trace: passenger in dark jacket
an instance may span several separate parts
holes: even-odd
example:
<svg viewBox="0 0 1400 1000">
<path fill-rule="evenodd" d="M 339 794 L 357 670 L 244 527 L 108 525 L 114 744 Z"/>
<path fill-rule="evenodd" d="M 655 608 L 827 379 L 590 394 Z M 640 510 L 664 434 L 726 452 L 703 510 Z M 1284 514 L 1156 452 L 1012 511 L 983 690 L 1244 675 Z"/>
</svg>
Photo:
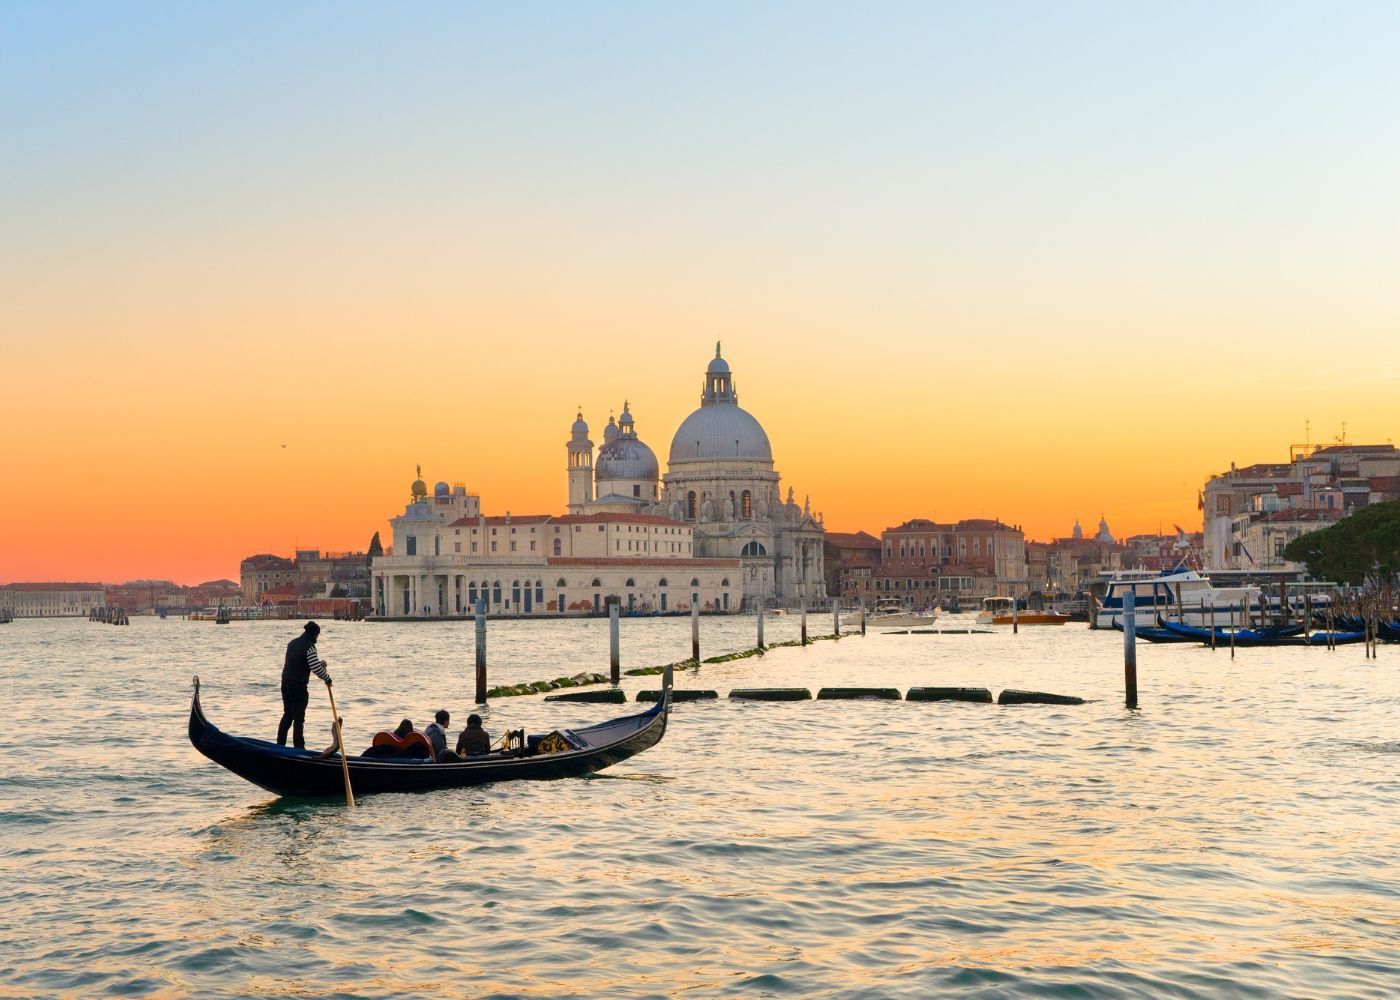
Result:
<svg viewBox="0 0 1400 1000">
<path fill-rule="evenodd" d="M 332 681 L 324 662 L 319 658 L 316 647 L 320 629 L 315 621 L 306 623 L 302 634 L 290 642 L 287 647 L 281 681 L 281 689 L 284 711 L 278 727 L 277 743 L 285 746 L 289 728 L 292 730 L 293 746 L 301 750 L 305 746 L 304 731 L 305 714 L 309 699 L 307 688 L 310 676 L 314 672 L 330 688 Z"/>
<path fill-rule="evenodd" d="M 468 723 L 459 736 L 456 747 L 456 754 L 460 757 L 489 753 L 491 746 L 491 740 L 489 734 L 483 729 L 481 717 L 474 713 L 468 716 Z"/>
</svg>

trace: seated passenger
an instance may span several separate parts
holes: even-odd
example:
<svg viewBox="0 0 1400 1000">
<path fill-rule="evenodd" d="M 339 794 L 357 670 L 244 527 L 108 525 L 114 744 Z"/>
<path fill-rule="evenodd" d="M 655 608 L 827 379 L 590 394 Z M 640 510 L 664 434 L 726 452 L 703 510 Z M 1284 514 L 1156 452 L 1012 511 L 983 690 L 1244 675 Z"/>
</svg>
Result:
<svg viewBox="0 0 1400 1000">
<path fill-rule="evenodd" d="M 433 760 L 443 761 L 443 755 L 448 753 L 446 727 L 450 720 L 450 713 L 444 709 L 439 709 L 435 714 L 435 721 L 426 727 L 422 734 L 428 739 L 431 747 Z M 450 757 L 455 758 L 455 753 Z"/>
<path fill-rule="evenodd" d="M 456 754 L 462 757 L 487 753 L 491 750 L 491 740 L 489 735 L 482 727 L 482 720 L 478 714 L 473 713 L 469 716 L 467 725 L 459 735 L 456 746 Z"/>
<path fill-rule="evenodd" d="M 396 758 L 429 758 L 431 754 L 431 746 L 424 735 L 415 731 L 410 719 L 404 718 L 393 733 L 381 731 L 374 736 L 371 748 L 361 755 L 367 757 Z"/>
</svg>

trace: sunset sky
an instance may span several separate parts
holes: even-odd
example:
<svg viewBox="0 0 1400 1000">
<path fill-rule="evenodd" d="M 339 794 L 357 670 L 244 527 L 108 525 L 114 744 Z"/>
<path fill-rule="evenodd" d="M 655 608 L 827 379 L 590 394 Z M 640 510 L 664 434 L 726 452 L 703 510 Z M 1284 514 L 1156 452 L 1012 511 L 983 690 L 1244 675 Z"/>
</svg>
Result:
<svg viewBox="0 0 1400 1000">
<path fill-rule="evenodd" d="M 879 530 L 910 517 L 999 517 L 1045 539 L 1105 515 L 1117 534 L 1198 526 L 1197 488 L 1232 462 L 1283 461 L 1310 421 L 1312 441 L 1388 442 L 1400 427 L 1400 4 L 847 3 L 3 4 L 0 19 L 0 581 L 235 578 L 243 555 L 305 547 L 360 550 L 404 504 L 415 470 L 480 491 L 488 513 L 563 512 L 567 431 L 580 404 L 595 433 L 630 399 L 640 435 L 664 462 L 674 428 L 697 404 L 704 367 L 721 339 L 743 404 L 766 426 L 784 480 L 837 530 Z"/>
</svg>

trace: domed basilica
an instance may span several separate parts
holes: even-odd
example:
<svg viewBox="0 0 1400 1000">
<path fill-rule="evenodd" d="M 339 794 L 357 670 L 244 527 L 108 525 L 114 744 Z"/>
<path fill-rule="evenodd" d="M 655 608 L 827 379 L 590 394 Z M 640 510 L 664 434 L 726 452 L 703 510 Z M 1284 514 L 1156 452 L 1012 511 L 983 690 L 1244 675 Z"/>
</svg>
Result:
<svg viewBox="0 0 1400 1000">
<path fill-rule="evenodd" d="M 744 603 L 751 606 L 756 599 L 792 605 L 804 596 L 813 604 L 824 599 L 822 555 L 824 530 L 820 518 L 813 515 L 809 504 L 797 505 L 792 488 L 783 499 L 769 438 L 757 419 L 740 406 L 733 375 L 718 346 L 707 368 L 698 408 L 681 423 L 671 442 L 666 475 L 660 475 L 656 454 L 639 438 L 628 402 L 616 423 L 610 418 L 595 460 L 587 423 L 579 412 L 567 445 L 569 513 L 578 515 L 608 512 L 657 515 L 692 525 L 696 557 L 741 559 Z"/>
<path fill-rule="evenodd" d="M 734 612 L 761 600 L 793 606 L 805 597 L 814 608 L 824 602 L 821 519 L 795 502 L 790 489 L 784 502 L 768 436 L 755 418 L 739 407 L 732 374 L 718 347 L 707 369 L 699 408 L 683 421 L 671 442 L 667 473 L 661 475 L 656 453 L 640 439 L 629 402 L 607 426 L 597 452 L 580 411 L 567 444 L 568 514 L 485 515 L 480 498 L 461 484 L 437 483 L 430 493 L 420 468 L 403 513 L 390 519 L 392 547 L 372 560 L 374 612 L 385 617 L 427 618 L 470 614 L 479 606 L 492 615 L 602 614 L 611 601 L 635 613 Z"/>
</svg>

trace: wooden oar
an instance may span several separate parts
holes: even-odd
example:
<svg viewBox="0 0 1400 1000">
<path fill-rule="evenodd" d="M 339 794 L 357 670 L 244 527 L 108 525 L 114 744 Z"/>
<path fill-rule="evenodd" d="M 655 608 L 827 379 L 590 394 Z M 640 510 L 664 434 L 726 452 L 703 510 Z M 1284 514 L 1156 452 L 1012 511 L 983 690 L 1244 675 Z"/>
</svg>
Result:
<svg viewBox="0 0 1400 1000">
<path fill-rule="evenodd" d="M 347 804 L 348 808 L 353 809 L 355 805 L 348 768 L 345 743 L 340 718 L 337 711 L 331 684 L 327 681 L 326 688 L 332 710 L 334 728 L 339 751 L 343 774 Z"/>
</svg>

